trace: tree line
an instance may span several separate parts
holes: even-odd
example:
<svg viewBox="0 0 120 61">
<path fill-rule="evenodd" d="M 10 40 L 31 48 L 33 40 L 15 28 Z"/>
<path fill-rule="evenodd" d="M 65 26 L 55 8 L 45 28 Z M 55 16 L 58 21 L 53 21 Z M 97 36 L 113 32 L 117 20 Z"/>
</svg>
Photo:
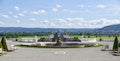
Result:
<svg viewBox="0 0 120 61">
<path fill-rule="evenodd" d="M 53 33 L 51 32 L 0 32 L 0 37 L 5 36 L 7 37 L 5 38 L 17 38 L 21 36 L 36 36 L 34 35 L 39 36 L 47 36 Z M 116 33 L 109 33 L 95 32 L 67 32 L 70 36 L 74 35 L 75 36 L 79 36 L 83 35 L 90 38 L 90 36 L 97 36 L 95 37 L 106 36 L 110 37 L 115 36 L 120 36 L 120 33 L 114 34 Z"/>
<path fill-rule="evenodd" d="M 46 36 L 52 34 L 49 32 L 0 32 L 0 37 L 5 36 L 7 37 L 5 38 L 17 38 L 21 36 L 36 36 L 34 35 L 39 36 Z"/>
</svg>

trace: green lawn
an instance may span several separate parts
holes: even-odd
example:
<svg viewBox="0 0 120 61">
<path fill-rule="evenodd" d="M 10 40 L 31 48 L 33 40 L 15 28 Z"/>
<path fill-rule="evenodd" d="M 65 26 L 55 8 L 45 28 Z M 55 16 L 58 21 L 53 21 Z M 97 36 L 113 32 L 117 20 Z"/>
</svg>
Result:
<svg viewBox="0 0 120 61">
<path fill-rule="evenodd" d="M 111 37 L 107 36 L 95 37 L 97 36 L 90 36 L 90 38 L 97 38 L 99 40 L 101 38 L 105 40 L 114 40 L 116 38 L 112 36 Z M 70 38 L 79 37 L 77 38 L 82 38 L 82 36 L 70 36 Z M 88 36 L 85 36 L 85 38 L 88 38 Z M 120 36 L 118 38 L 120 41 Z"/>
<path fill-rule="evenodd" d="M 112 36 L 111 37 L 107 36 L 95 37 L 97 36 L 90 36 L 90 38 L 97 38 L 98 41 L 101 37 L 103 40 L 114 40 L 116 38 Z M 21 36 L 18 38 L 35 38 L 35 36 Z M 82 36 L 77 36 L 73 35 L 69 37 L 71 38 L 78 37 L 78 38 L 82 38 Z M 43 37 L 44 38 L 48 38 L 50 36 L 36 36 L 39 38 Z M 88 36 L 85 36 L 85 38 L 88 38 Z M 120 36 L 118 38 L 120 41 Z"/>
<path fill-rule="evenodd" d="M 21 36 L 18 38 L 35 38 L 35 36 Z M 44 38 L 48 38 L 50 36 L 37 36 L 38 38 L 42 38 L 40 37 Z"/>
</svg>

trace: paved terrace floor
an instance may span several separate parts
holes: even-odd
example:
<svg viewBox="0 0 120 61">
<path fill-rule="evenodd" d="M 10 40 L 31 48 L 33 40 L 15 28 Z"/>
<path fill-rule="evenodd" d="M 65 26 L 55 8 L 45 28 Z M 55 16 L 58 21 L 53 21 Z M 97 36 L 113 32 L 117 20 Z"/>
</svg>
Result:
<svg viewBox="0 0 120 61">
<path fill-rule="evenodd" d="M 18 49 L 13 52 L 9 52 L 6 54 L 2 56 L 0 56 L 0 61 L 118 61 L 120 60 L 120 56 L 115 56 L 111 55 L 109 51 L 101 51 L 101 47 L 89 48 L 73 48 L 61 49 L 45 48 L 22 48 L 18 47 Z M 112 46 L 112 42 L 100 42 L 104 44 L 110 44 L 108 45 Z M 16 43 L 11 42 L 11 43 L 16 44 Z"/>
</svg>

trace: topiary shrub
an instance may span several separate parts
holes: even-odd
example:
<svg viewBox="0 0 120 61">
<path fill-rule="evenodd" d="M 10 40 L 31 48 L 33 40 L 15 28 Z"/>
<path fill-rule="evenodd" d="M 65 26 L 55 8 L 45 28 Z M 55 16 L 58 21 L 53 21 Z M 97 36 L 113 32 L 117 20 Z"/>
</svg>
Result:
<svg viewBox="0 0 120 61">
<path fill-rule="evenodd" d="M 8 51 L 7 43 L 6 42 L 6 38 L 4 37 L 2 37 L 1 42 L 3 51 Z"/>
<path fill-rule="evenodd" d="M 119 44 L 118 43 L 118 39 L 116 35 L 113 46 L 113 51 L 118 51 Z"/>
<path fill-rule="evenodd" d="M 0 42 L 0 48 L 2 48 L 2 44 Z"/>
</svg>

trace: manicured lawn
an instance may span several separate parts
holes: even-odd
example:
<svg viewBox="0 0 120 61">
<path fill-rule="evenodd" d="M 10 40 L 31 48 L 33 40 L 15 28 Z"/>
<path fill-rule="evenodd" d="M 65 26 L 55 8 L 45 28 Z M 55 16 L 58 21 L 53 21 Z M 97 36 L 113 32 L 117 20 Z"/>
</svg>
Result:
<svg viewBox="0 0 120 61">
<path fill-rule="evenodd" d="M 90 36 L 90 38 L 97 38 L 98 41 L 101 37 L 103 40 L 114 40 L 116 38 L 112 36 L 111 37 L 107 36 L 95 37 L 97 36 Z M 74 36 L 70 36 L 70 38 L 79 37 L 77 38 L 82 38 L 82 36 L 78 36 L 72 35 Z M 88 36 L 85 36 L 85 38 L 88 38 Z M 118 38 L 120 41 L 120 36 Z"/>
<path fill-rule="evenodd" d="M 21 36 L 18 38 L 35 38 L 35 36 Z M 36 36 L 39 38 L 43 37 L 44 38 L 48 38 L 50 36 Z"/>
<path fill-rule="evenodd" d="M 107 36 L 95 37 L 97 36 L 90 36 L 90 38 L 97 38 L 98 41 L 101 37 L 103 40 L 114 40 L 116 38 L 112 36 L 111 37 Z M 22 38 L 35 38 L 35 36 L 20 36 L 19 38 L 21 39 Z M 78 37 L 80 40 L 82 37 L 83 36 L 79 36 L 71 35 L 70 38 Z M 44 38 L 49 38 L 49 36 L 36 36 L 39 38 L 43 37 Z M 88 38 L 88 36 L 85 36 L 85 38 Z M 118 38 L 120 41 L 120 36 Z"/>
<path fill-rule="evenodd" d="M 72 35 L 74 36 L 70 36 L 70 38 L 79 37 L 77 38 L 82 38 L 82 36 L 76 36 Z"/>
</svg>

